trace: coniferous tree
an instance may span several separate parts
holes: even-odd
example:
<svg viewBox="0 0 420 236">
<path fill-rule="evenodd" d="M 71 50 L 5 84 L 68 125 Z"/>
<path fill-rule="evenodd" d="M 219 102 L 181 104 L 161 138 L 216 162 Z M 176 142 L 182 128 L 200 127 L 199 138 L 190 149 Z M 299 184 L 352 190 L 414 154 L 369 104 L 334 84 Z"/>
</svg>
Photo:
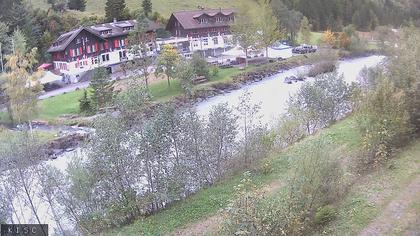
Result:
<svg viewBox="0 0 420 236">
<path fill-rule="evenodd" d="M 125 0 L 107 0 L 105 7 L 105 15 L 107 20 L 110 21 L 115 20 L 113 19 L 120 20 L 123 18 L 124 18 L 124 11 L 126 7 Z"/>
<path fill-rule="evenodd" d="M 104 107 L 112 101 L 113 95 L 113 81 L 110 80 L 110 77 L 106 69 L 102 67 L 95 69 L 92 80 L 91 79 L 90 85 L 92 93 L 91 99 L 92 99 L 91 103 L 90 105 L 95 107 L 95 108 L 99 109 Z"/>
<path fill-rule="evenodd" d="M 69 9 L 83 11 L 85 11 L 86 4 L 86 0 L 69 0 L 68 5 Z"/>
<path fill-rule="evenodd" d="M 152 14 L 152 4 L 151 0 L 143 0 L 142 2 L 142 6 L 144 14 L 148 17 L 151 12 Z"/>
</svg>

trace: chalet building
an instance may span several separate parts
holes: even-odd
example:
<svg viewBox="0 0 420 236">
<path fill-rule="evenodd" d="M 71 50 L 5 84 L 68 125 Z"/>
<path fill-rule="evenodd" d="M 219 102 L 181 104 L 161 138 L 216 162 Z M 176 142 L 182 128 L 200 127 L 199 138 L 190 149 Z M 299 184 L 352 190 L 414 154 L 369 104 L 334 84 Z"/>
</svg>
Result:
<svg viewBox="0 0 420 236">
<path fill-rule="evenodd" d="M 170 17 L 166 27 L 166 30 L 170 32 L 173 38 L 169 39 L 170 43 L 176 44 L 181 52 L 186 55 L 193 52 L 198 51 L 202 52 L 205 56 L 216 56 L 225 50 L 226 48 L 232 46 L 228 43 L 231 39 L 230 25 L 234 23 L 235 19 L 235 11 L 231 9 L 199 9 L 195 10 L 174 12 Z"/>
<path fill-rule="evenodd" d="M 93 69 L 99 66 L 109 66 L 118 64 L 126 60 L 132 59 L 128 52 L 126 47 L 128 34 L 135 29 L 137 22 L 133 20 L 126 21 L 116 21 L 109 23 L 85 27 L 81 27 L 72 31 L 63 34 L 56 39 L 47 51 L 52 55 L 54 70 L 58 70 L 62 73 L 75 76 L 79 74 Z M 156 23 L 149 20 L 149 27 L 148 31 L 150 39 L 150 48 L 148 54 L 152 54 L 156 52 L 155 43 L 155 31 L 161 27 Z"/>
</svg>

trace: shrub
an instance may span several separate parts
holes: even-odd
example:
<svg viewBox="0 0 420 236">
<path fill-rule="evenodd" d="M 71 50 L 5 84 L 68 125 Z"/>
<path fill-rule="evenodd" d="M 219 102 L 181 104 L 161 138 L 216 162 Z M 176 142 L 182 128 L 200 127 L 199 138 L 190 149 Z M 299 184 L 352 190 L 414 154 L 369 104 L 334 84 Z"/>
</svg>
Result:
<svg viewBox="0 0 420 236">
<path fill-rule="evenodd" d="M 330 49 L 320 49 L 318 52 L 310 57 L 310 61 L 314 64 L 308 72 L 307 76 L 313 77 L 317 76 L 317 75 L 325 73 L 334 71 L 336 69 L 336 65 L 338 58 L 338 53 Z"/>
<path fill-rule="evenodd" d="M 335 208 L 334 207 L 330 205 L 325 205 L 327 206 L 319 207 L 317 210 L 315 214 L 314 223 L 318 225 L 323 225 L 329 222 L 335 218 L 337 213 Z"/>
<path fill-rule="evenodd" d="M 375 88 L 364 92 L 359 100 L 362 101 L 358 108 L 357 123 L 359 128 L 362 132 L 363 138 L 363 147 L 370 155 L 371 160 L 367 161 L 375 164 L 386 160 L 391 154 L 394 149 L 400 147 L 407 139 L 410 132 L 409 114 L 408 114 L 406 105 L 404 92 L 396 89 L 391 81 L 386 78 L 380 78 L 380 81 Z"/>
<path fill-rule="evenodd" d="M 216 77 L 218 75 L 219 71 L 219 67 L 217 66 L 212 66 L 211 69 L 211 73 L 213 77 Z"/>
<path fill-rule="evenodd" d="M 90 114 L 94 112 L 94 108 L 93 110 L 91 103 L 91 99 L 88 96 L 87 91 L 85 88 L 83 96 L 79 101 L 79 109 L 80 113 L 85 114 Z"/>
</svg>

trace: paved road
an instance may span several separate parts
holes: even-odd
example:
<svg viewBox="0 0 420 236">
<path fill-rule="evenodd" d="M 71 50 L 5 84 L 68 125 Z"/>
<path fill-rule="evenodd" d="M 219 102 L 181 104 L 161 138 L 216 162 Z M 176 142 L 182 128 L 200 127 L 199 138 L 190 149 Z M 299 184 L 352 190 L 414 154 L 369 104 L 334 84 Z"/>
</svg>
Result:
<svg viewBox="0 0 420 236">
<path fill-rule="evenodd" d="M 72 92 L 78 89 L 83 89 L 88 87 L 89 85 L 89 81 L 85 81 L 87 82 L 82 82 L 68 85 L 64 87 L 58 89 L 43 93 L 39 98 L 41 100 L 63 94 L 64 93 Z"/>
</svg>

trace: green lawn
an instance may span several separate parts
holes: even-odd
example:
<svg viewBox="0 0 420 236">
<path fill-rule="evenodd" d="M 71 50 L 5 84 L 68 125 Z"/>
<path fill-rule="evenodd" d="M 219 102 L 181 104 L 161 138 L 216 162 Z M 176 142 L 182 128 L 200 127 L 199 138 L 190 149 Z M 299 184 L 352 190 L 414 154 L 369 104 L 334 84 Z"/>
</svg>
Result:
<svg viewBox="0 0 420 236">
<path fill-rule="evenodd" d="M 83 90 L 78 90 L 73 92 L 72 92 L 53 97 L 42 100 L 39 102 L 40 110 L 38 118 L 44 120 L 51 120 L 61 115 L 66 114 L 79 114 L 79 100 L 83 95 Z"/>
<path fill-rule="evenodd" d="M 315 45 L 316 45 L 320 44 L 321 38 L 322 40 L 323 32 L 311 32 L 311 38 L 309 43 Z M 302 42 L 302 39 L 299 33 L 298 38 L 298 43 L 301 44 L 305 42 Z"/>
<path fill-rule="evenodd" d="M 252 0 L 228 0 L 230 1 L 222 0 L 191 0 L 187 1 L 179 0 L 152 0 L 153 7 L 153 11 L 157 11 L 165 17 L 168 18 L 173 11 L 184 10 L 197 9 L 197 6 L 203 6 L 209 8 L 220 8 L 218 7 L 227 8 L 237 7 L 243 4 L 248 4 L 246 5 L 256 6 L 256 1 Z M 104 15 L 104 11 L 106 0 L 87 0 L 86 14 L 93 14 Z M 142 8 L 141 7 L 141 0 L 125 0 L 126 4 L 130 11 Z M 44 9 L 48 8 L 47 0 L 26 0 L 32 3 L 36 7 Z"/>
<path fill-rule="evenodd" d="M 61 115 L 70 114 L 79 114 L 79 100 L 83 95 L 83 90 L 76 90 L 78 91 L 71 92 L 42 100 L 39 103 L 39 111 L 37 119 L 51 121 Z M 175 79 L 171 79 L 171 85 L 169 88 L 166 80 L 159 81 L 150 85 L 150 89 L 153 101 L 160 102 L 165 102 L 175 97 L 183 94 L 183 91 L 179 81 Z M 196 89 L 201 89 L 209 86 L 214 83 L 227 82 L 232 80 L 232 76 L 243 72 L 237 68 L 229 68 L 227 69 L 220 69 L 218 74 L 215 77 L 211 78 L 209 82 L 197 86 Z M 0 123 L 9 123 L 10 121 L 6 112 L 0 112 Z M 255 66 L 251 66 L 245 70 L 247 71 L 252 70 Z"/>
<path fill-rule="evenodd" d="M 139 219 L 132 224 L 112 231 L 107 233 L 107 235 L 123 235 L 128 236 L 133 235 L 162 235 L 169 234 L 175 230 L 197 222 L 202 219 L 212 215 L 227 206 L 228 200 L 232 198 L 234 193 L 234 186 L 238 184 L 241 178 L 241 174 L 237 174 L 224 180 L 221 182 L 199 192 L 183 201 L 176 203 L 168 209 L 144 219 Z M 355 119 L 350 117 L 315 135 L 307 138 L 285 150 L 285 151 L 272 154 L 266 159 L 271 161 L 273 168 L 273 172 L 267 175 L 265 175 L 257 171 L 253 172 L 252 179 L 259 187 L 274 180 L 286 181 L 290 168 L 290 160 L 293 158 L 299 158 L 300 153 L 308 152 L 312 142 L 316 142 L 322 139 L 327 140 L 332 147 L 341 146 L 340 151 L 344 153 L 349 152 L 353 149 L 360 146 L 360 135 L 355 127 Z"/>
<path fill-rule="evenodd" d="M 166 79 L 151 84 L 149 88 L 152 96 L 152 100 L 154 101 L 163 102 L 168 101 L 172 98 L 183 94 L 183 90 L 181 86 L 180 81 L 175 79 L 171 79 L 170 82 L 171 86 L 169 87 Z"/>
<path fill-rule="evenodd" d="M 0 124 L 5 124 L 10 123 L 10 120 L 7 112 L 0 111 Z"/>
</svg>

